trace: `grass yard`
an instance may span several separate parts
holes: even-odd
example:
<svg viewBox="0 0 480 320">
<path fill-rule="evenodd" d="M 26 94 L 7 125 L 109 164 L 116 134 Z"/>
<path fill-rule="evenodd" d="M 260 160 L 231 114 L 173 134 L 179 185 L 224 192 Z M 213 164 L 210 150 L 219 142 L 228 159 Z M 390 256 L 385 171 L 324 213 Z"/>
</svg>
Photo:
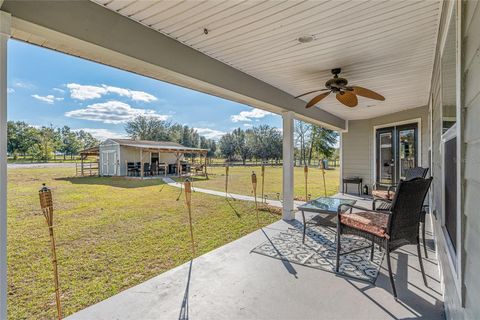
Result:
<svg viewBox="0 0 480 320">
<path fill-rule="evenodd" d="M 257 187 L 257 194 L 260 195 L 261 191 L 261 166 L 246 167 L 238 166 L 232 166 L 229 170 L 229 175 L 228 192 L 246 195 L 252 195 L 251 172 L 255 171 L 258 180 Z M 198 187 L 221 191 L 225 190 L 225 167 L 208 167 L 209 179 L 202 177 L 195 178 L 194 185 Z M 265 180 L 264 193 L 271 199 L 276 199 L 278 193 L 282 193 L 282 167 L 278 167 L 265 166 Z M 308 193 L 312 195 L 312 199 L 324 195 L 324 190 L 322 172 L 319 168 L 310 167 L 308 177 Z M 327 190 L 327 195 L 332 195 L 338 192 L 339 188 L 339 168 L 332 170 L 325 170 L 325 174 Z M 303 167 L 295 167 L 294 172 L 294 176 L 295 196 L 305 197 L 305 184 L 304 171 Z M 177 179 L 177 181 L 183 181 L 183 179 Z"/>
<path fill-rule="evenodd" d="M 44 218 L 40 213 L 38 192 L 43 182 L 53 189 L 55 208 L 55 229 L 64 315 L 68 315 L 190 260 L 191 249 L 187 214 L 183 197 L 176 202 L 179 190 L 162 184 L 160 180 L 136 181 L 112 178 L 85 177 L 81 178 L 73 177 L 75 168 L 43 168 L 39 169 L 9 169 L 8 204 L 8 287 L 9 319 L 53 319 L 55 315 L 55 304 L 48 232 Z M 253 203 L 238 201 L 227 201 L 223 198 L 197 193 L 192 194 L 194 230 L 198 256 L 258 229 Z M 220 168 L 217 174 L 203 184 L 222 190 Z M 261 225 L 267 225 L 280 218 L 260 211 Z M 232 192 L 248 191 L 248 184 L 242 186 L 232 182 Z M 271 190 L 280 189 L 272 181 Z M 240 181 L 249 180 L 240 176 L 234 180 Z M 282 169 L 266 169 L 278 172 Z M 249 168 L 243 172 L 248 176 Z"/>
</svg>

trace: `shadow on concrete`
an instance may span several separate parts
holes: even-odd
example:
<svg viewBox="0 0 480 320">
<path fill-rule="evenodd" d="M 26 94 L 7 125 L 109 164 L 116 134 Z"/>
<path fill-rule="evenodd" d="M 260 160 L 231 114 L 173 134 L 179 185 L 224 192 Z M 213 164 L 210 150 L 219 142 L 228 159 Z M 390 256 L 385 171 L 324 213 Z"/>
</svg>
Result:
<svg viewBox="0 0 480 320">
<path fill-rule="evenodd" d="M 284 259 L 279 259 L 290 274 L 294 276 L 295 278 L 299 278 L 297 276 L 297 272 L 290 262 L 288 260 Z M 261 230 L 274 249 L 276 250 L 279 255 L 281 255 L 281 253 L 277 250 L 275 246 L 269 237 L 262 228 Z"/>
<path fill-rule="evenodd" d="M 193 264 L 193 258 L 190 262 L 188 274 L 186 287 L 180 310 L 180 313 L 178 319 L 181 320 L 188 320 L 189 318 L 189 291 L 190 285 L 191 275 Z"/>
</svg>

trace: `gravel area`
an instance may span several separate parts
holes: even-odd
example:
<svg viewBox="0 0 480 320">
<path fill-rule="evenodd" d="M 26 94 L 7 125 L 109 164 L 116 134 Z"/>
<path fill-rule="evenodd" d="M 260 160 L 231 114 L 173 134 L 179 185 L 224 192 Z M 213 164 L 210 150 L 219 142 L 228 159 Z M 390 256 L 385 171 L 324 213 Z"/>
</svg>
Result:
<svg viewBox="0 0 480 320">
<path fill-rule="evenodd" d="M 7 164 L 7 169 L 13 169 L 32 168 L 41 168 L 62 167 L 75 167 L 75 163 L 11 163 Z"/>
</svg>

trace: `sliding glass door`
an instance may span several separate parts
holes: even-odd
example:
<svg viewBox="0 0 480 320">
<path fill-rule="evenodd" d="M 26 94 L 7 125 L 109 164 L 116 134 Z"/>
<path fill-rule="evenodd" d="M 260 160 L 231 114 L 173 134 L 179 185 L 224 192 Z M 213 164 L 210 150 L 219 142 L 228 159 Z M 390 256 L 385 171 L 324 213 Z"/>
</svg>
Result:
<svg viewBox="0 0 480 320">
<path fill-rule="evenodd" d="M 404 179 L 406 175 L 406 171 L 411 168 L 416 167 L 418 162 L 418 126 L 416 123 L 406 125 L 389 127 L 385 128 L 377 129 L 376 134 L 376 182 L 381 185 L 390 185 L 398 183 L 399 179 Z"/>
</svg>

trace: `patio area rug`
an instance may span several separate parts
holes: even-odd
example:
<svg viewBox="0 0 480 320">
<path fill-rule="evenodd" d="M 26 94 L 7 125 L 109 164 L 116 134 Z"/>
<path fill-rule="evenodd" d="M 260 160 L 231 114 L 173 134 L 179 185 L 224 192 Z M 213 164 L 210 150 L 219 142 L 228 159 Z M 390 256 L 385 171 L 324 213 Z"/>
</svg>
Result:
<svg viewBox="0 0 480 320">
<path fill-rule="evenodd" d="M 267 241 L 256 247 L 251 251 L 259 254 L 301 265 L 335 273 L 336 249 L 335 237 L 336 232 L 325 227 L 319 226 L 312 226 L 307 228 L 305 244 L 302 243 L 303 230 L 301 225 L 297 228 L 290 228 L 271 237 Z M 376 244 L 374 257 L 373 261 L 370 261 L 370 249 L 365 249 L 341 256 L 339 274 L 344 276 L 366 281 L 373 284 L 377 279 L 385 251 L 380 252 Z M 349 235 L 342 235 L 342 250 L 343 252 L 362 247 L 368 246 L 370 242 L 360 237 Z"/>
</svg>

